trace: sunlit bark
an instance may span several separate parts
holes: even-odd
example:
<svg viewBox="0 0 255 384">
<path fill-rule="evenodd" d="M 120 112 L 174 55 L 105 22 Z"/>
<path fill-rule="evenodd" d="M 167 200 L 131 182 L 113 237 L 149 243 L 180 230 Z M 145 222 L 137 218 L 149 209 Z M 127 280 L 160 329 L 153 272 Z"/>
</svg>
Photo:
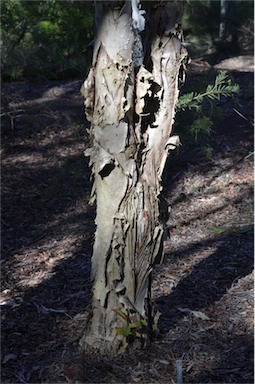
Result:
<svg viewBox="0 0 255 384">
<path fill-rule="evenodd" d="M 146 14 L 137 8 L 137 0 L 130 2 L 101 2 L 101 23 L 95 44 L 92 67 L 83 86 L 86 115 L 91 124 L 91 132 L 94 145 L 85 152 L 90 158 L 94 179 L 92 198 L 96 198 L 97 207 L 95 240 L 92 259 L 92 275 L 93 283 L 91 312 L 80 346 L 87 352 L 96 351 L 108 354 L 115 354 L 125 349 L 144 345 L 156 325 L 157 319 L 152 306 L 150 294 L 150 276 L 153 266 L 162 259 L 164 225 L 160 211 L 161 178 L 169 150 L 174 148 L 178 143 L 178 139 L 171 136 L 175 107 L 178 96 L 178 84 L 186 53 L 181 44 L 179 27 L 182 11 L 182 4 L 175 1 L 146 3 Z"/>
</svg>

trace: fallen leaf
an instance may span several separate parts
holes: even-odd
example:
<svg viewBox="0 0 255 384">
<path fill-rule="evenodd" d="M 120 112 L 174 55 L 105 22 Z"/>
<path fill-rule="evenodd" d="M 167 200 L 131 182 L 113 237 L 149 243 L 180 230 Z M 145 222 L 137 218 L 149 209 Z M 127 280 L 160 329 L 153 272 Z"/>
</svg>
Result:
<svg viewBox="0 0 255 384">
<path fill-rule="evenodd" d="M 187 313 L 191 313 L 193 316 L 202 320 L 210 320 L 210 318 L 204 313 L 200 311 L 195 311 L 188 308 L 184 308 L 178 307 L 177 310 L 181 311 L 179 312 Z"/>
<path fill-rule="evenodd" d="M 161 359 L 163 360 L 159 360 L 160 363 L 165 365 L 169 365 L 169 361 L 167 360 Z"/>
<path fill-rule="evenodd" d="M 193 316 L 202 320 L 210 320 L 210 318 L 204 313 L 200 311 L 193 311 L 191 312 Z"/>
</svg>

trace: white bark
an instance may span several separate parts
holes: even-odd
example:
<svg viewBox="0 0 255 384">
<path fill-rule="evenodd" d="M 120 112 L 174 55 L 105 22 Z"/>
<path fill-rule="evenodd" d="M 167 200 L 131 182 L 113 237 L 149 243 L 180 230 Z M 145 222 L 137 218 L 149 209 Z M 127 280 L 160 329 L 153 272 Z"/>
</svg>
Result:
<svg viewBox="0 0 255 384">
<path fill-rule="evenodd" d="M 85 351 L 97 351 L 108 354 L 120 352 L 127 345 L 125 337 L 116 335 L 116 329 L 128 327 L 129 322 L 146 319 L 152 329 L 152 312 L 150 296 L 150 274 L 154 264 L 162 259 L 163 239 L 163 224 L 160 220 L 159 197 L 161 190 L 161 178 L 169 149 L 178 141 L 170 137 L 173 123 L 175 106 L 178 95 L 178 73 L 186 55 L 175 32 L 175 25 L 178 20 L 180 10 L 177 2 L 172 2 L 164 7 L 157 3 L 158 8 L 151 10 L 160 28 L 167 28 L 167 33 L 155 30 L 153 35 L 149 35 L 153 29 L 146 30 L 153 69 L 151 71 L 142 65 L 135 70 L 135 65 L 139 65 L 141 59 L 134 61 L 138 45 L 143 42 L 139 33 L 143 28 L 142 21 L 144 13 L 133 0 L 125 3 L 123 9 L 115 8 L 113 3 L 104 3 L 103 18 L 94 49 L 93 64 L 84 86 L 86 116 L 91 121 L 94 140 L 94 146 L 85 152 L 90 158 L 94 176 L 94 191 L 97 203 L 96 230 L 92 261 L 92 274 L 93 284 L 91 316 L 80 344 Z M 140 338 L 134 338 L 132 346 L 141 345 L 140 341 L 148 336 L 143 334 Z M 118 315 L 119 310 L 125 312 L 126 319 Z M 162 14 L 167 22 L 161 23 Z M 169 21 L 165 16 L 164 11 L 169 15 Z"/>
</svg>

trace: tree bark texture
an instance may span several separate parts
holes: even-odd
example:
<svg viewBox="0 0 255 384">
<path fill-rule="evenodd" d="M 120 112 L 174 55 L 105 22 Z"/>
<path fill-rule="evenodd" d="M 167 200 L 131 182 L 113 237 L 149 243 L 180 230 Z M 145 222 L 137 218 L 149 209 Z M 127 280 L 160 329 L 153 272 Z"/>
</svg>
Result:
<svg viewBox="0 0 255 384">
<path fill-rule="evenodd" d="M 181 71 L 185 64 L 186 52 L 181 44 L 179 25 L 182 13 L 182 3 L 175 1 L 149 2 L 144 5 L 147 14 L 138 9 L 137 0 L 123 2 L 100 2 L 101 22 L 94 48 L 92 66 L 83 87 L 86 115 L 91 124 L 91 133 L 94 145 L 84 153 L 90 157 L 94 180 L 91 198 L 96 198 L 97 209 L 96 220 L 96 230 L 92 261 L 92 276 L 93 282 L 91 311 L 83 337 L 80 342 L 81 348 L 87 352 L 99 352 L 105 354 L 116 354 L 127 348 L 134 348 L 145 343 L 151 330 L 156 324 L 150 296 L 150 277 L 153 266 L 162 260 L 164 224 L 160 210 L 161 178 L 169 151 L 178 144 L 178 137 L 171 136 Z"/>
</svg>

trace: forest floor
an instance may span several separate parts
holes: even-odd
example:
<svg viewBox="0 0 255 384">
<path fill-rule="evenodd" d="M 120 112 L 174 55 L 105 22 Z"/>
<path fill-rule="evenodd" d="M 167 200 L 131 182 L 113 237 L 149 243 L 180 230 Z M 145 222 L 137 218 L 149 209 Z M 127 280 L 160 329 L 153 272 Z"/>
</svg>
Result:
<svg viewBox="0 0 255 384">
<path fill-rule="evenodd" d="M 88 161 L 82 153 L 90 145 L 87 132 L 88 125 L 84 119 L 83 100 L 79 91 L 82 80 L 53 82 L 40 85 L 29 83 L 10 83 L 2 85 L 2 291 L 1 295 L 2 323 L 2 383 L 176 383 L 176 362 L 182 360 L 183 383 L 253 383 L 253 183 L 253 67 L 246 73 L 235 68 L 230 73 L 232 80 L 240 85 L 241 90 L 235 103 L 223 103 L 223 113 L 206 144 L 183 145 L 179 152 L 171 157 L 165 175 L 165 196 L 172 208 L 168 226 L 170 238 L 165 244 L 165 259 L 162 265 L 157 266 L 153 275 L 153 295 L 160 313 L 158 338 L 144 350 L 113 359 L 97 356 L 81 356 L 78 351 L 78 342 L 83 332 L 84 318 L 90 299 L 90 260 L 93 242 L 95 209 L 88 204 L 91 185 Z M 215 77 L 215 72 L 204 61 L 196 61 L 189 67 L 186 83 L 191 87 L 210 73 Z"/>
</svg>

